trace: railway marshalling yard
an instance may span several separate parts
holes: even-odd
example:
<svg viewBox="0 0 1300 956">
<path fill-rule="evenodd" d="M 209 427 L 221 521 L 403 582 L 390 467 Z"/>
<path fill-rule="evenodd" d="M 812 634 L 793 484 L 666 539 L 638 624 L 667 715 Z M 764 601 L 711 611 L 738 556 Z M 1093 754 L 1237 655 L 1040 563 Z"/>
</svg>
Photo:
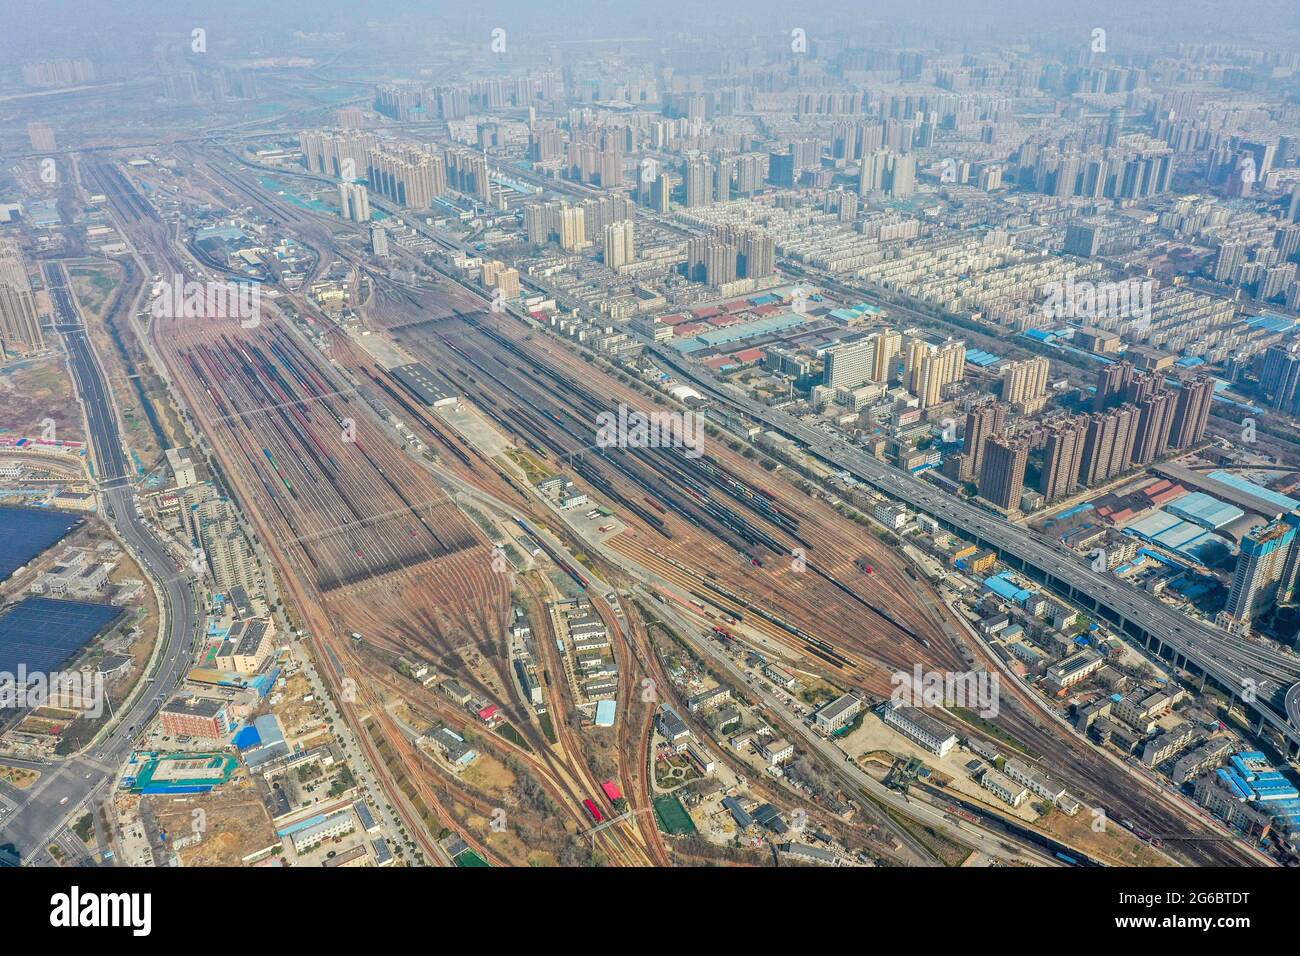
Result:
<svg viewBox="0 0 1300 956">
<path fill-rule="evenodd" d="M 650 633 L 666 629 L 653 607 L 630 596 L 650 579 L 732 621 L 732 637 L 842 688 L 888 697 L 894 671 L 993 666 L 930 587 L 908 574 L 903 558 L 858 521 L 834 507 L 797 468 L 711 429 L 698 459 L 673 448 L 597 449 L 596 416 L 621 405 L 648 411 L 669 408 L 665 397 L 606 361 L 510 317 L 488 314 L 478 298 L 448 283 L 420 292 L 368 272 L 376 292 L 362 314 L 372 335 L 385 337 L 433 373 L 438 388 L 473 412 L 473 429 L 430 407 L 303 297 L 285 297 L 328 344 L 327 355 L 300 321 L 269 309 L 260 323 L 155 319 L 148 334 L 253 530 L 276 564 L 287 609 L 299 622 L 373 765 L 379 768 L 407 825 L 432 860 L 443 831 L 454 831 L 492 863 L 602 862 L 636 865 L 699 861 L 697 845 L 664 837 L 651 814 L 652 724 L 658 703 L 672 703 L 704 741 L 709 731 L 677 701 L 645 696 L 642 686 L 673 687 Z M 571 577 L 588 579 L 592 608 L 608 628 L 619 670 L 614 727 L 584 727 L 571 697 L 545 607 L 562 596 L 560 565 L 543 559 L 522 573 L 494 562 L 494 542 L 510 538 L 517 515 L 574 559 Z M 1158 833 L 1196 832 L 1197 823 L 1136 789 L 1088 746 L 1050 730 L 1035 701 L 1007 686 L 996 726 L 1023 751 L 1036 755 L 1083 800 Z M 886 820 L 878 807 L 855 794 L 861 812 L 850 822 L 831 818 L 809 800 L 771 780 L 753 780 L 753 792 L 805 810 L 846 845 L 867 846 L 883 861 L 936 862 L 923 838 L 892 847 L 863 833 Z M 313 245 L 337 227 L 268 193 L 254 178 L 191 149 L 196 175 L 237 203 L 259 203 Z M 536 494 L 535 481 L 562 474 L 617 516 L 620 530 L 593 543 Z M 155 273 L 186 267 L 125 176 L 109 194 L 128 233 Z M 505 637 L 515 605 L 528 610 L 544 674 L 545 720 L 517 694 Z M 492 731 L 438 690 L 405 678 L 393 667 L 398 655 L 424 660 L 505 717 Z M 485 761 L 471 773 L 456 773 L 421 745 L 420 735 L 442 725 L 465 734 Z M 614 823 L 593 829 L 583 804 L 610 777 L 622 782 L 629 810 Z M 1230 843 L 1192 840 L 1175 850 L 1188 863 L 1243 863 L 1249 858 Z M 497 535 L 487 533 L 459 505 L 464 499 L 492 517 Z M 425 456 L 413 452 L 385 414 L 415 436 Z M 748 764 L 723 752 L 731 771 L 751 775 Z M 736 851 L 734 862 L 762 862 Z M 768 713 L 778 726 L 791 715 Z"/>
</svg>

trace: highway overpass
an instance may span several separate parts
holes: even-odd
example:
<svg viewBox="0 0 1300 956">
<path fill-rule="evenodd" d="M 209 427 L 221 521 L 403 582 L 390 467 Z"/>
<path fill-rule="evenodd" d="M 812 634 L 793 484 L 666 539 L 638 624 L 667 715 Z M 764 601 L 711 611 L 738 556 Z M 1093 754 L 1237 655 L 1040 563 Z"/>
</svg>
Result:
<svg viewBox="0 0 1300 956">
<path fill-rule="evenodd" d="M 817 427 L 744 396 L 666 347 L 649 345 L 647 350 L 669 368 L 707 394 L 746 413 L 749 417 L 800 442 L 810 451 L 886 495 L 934 518 L 946 529 L 997 552 L 1003 561 L 1112 625 L 1118 631 L 1191 672 L 1200 672 L 1256 714 L 1258 731 L 1269 725 L 1283 737 L 1292 753 L 1300 749 L 1300 657 L 1242 637 L 1238 637 L 1194 619 L 1148 595 L 1092 569 L 1064 545 L 949 494 L 908 473 L 885 464 L 862 451 L 828 425 Z"/>
</svg>

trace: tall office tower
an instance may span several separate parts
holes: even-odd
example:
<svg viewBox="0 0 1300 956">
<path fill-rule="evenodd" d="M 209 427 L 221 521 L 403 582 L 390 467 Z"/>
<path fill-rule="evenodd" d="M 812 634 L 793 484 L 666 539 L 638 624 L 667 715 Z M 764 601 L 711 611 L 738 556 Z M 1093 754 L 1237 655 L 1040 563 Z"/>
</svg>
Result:
<svg viewBox="0 0 1300 956">
<path fill-rule="evenodd" d="M 1078 484 L 1079 470 L 1087 435 L 1087 420 L 1072 418 L 1049 424 L 1042 471 L 1038 489 L 1049 502 L 1068 495 L 1074 491 Z"/>
<path fill-rule="evenodd" d="M 43 350 L 45 345 L 33 294 L 19 243 L 13 239 L 0 237 L 0 355 L 29 354 Z"/>
<path fill-rule="evenodd" d="M 1168 446 L 1173 449 L 1186 449 L 1201 441 L 1207 426 L 1214 395 L 1214 379 L 1207 375 L 1200 375 L 1186 382 L 1177 394 Z"/>
<path fill-rule="evenodd" d="M 872 337 L 875 341 L 875 356 L 871 376 L 872 382 L 887 383 L 893 379 L 902 350 L 903 338 L 901 332 L 891 329 L 873 333 Z"/>
<path fill-rule="evenodd" d="M 851 343 L 841 343 L 826 349 L 822 383 L 828 387 L 853 389 L 871 380 L 877 351 L 877 340 L 871 336 Z"/>
<path fill-rule="evenodd" d="M 378 257 L 386 257 L 389 253 L 388 239 L 386 231 L 383 226 L 376 223 L 371 226 L 370 236 L 371 240 L 371 249 L 373 254 Z"/>
<path fill-rule="evenodd" d="M 631 219 L 607 224 L 603 231 L 602 255 L 604 264 L 614 270 L 635 261 L 634 242 L 634 224 Z"/>
<path fill-rule="evenodd" d="M 963 444 L 963 460 L 959 469 L 959 480 L 967 480 L 981 473 L 987 442 L 994 437 L 1001 437 L 1005 429 L 1007 407 L 999 403 L 988 403 L 972 409 L 967 414 Z"/>
<path fill-rule="evenodd" d="M 1028 456 L 1028 445 L 1022 440 L 994 437 L 985 442 L 983 460 L 979 474 L 978 493 L 981 498 L 1008 514 L 1018 512 L 1023 489 L 1024 477 Z"/>
<path fill-rule="evenodd" d="M 1023 361 L 1006 363 L 1002 371 L 1002 400 L 1015 406 L 1024 414 L 1033 414 L 1042 409 L 1047 400 L 1046 392 L 1050 366 L 1049 360 L 1043 356 Z"/>
<path fill-rule="evenodd" d="M 27 130 L 32 151 L 43 152 L 54 152 L 57 148 L 54 134 L 52 130 L 46 123 L 33 123 L 27 124 Z"/>
<path fill-rule="evenodd" d="M 708 206 L 712 203 L 712 166 L 706 159 L 696 158 L 686 164 L 684 184 L 685 205 L 689 208 Z"/>
<path fill-rule="evenodd" d="M 559 241 L 562 248 L 567 251 L 579 251 L 587 246 L 585 223 L 585 212 L 583 206 L 574 206 L 564 205 L 560 211 L 559 236 Z"/>
<path fill-rule="evenodd" d="M 765 232 L 751 230 L 742 238 L 740 246 L 740 264 L 739 273 L 741 277 L 754 279 L 767 277 L 775 274 L 775 237 Z"/>
<path fill-rule="evenodd" d="M 342 182 L 338 186 L 340 209 L 340 214 L 343 219 L 353 222 L 360 223 L 370 221 L 371 211 L 367 191 L 364 185 L 347 182 Z"/>
<path fill-rule="evenodd" d="M 1169 438 L 1175 404 L 1175 395 L 1169 391 L 1162 389 L 1137 401 L 1138 419 L 1132 457 L 1133 464 L 1147 464 L 1159 457 L 1168 449 Z"/>
<path fill-rule="evenodd" d="M 1295 223 L 1300 222 L 1300 184 L 1297 184 L 1292 187 L 1289 198 L 1286 217 L 1288 221 Z"/>
<path fill-rule="evenodd" d="M 1136 435 L 1137 409 L 1129 405 L 1122 405 L 1106 412 L 1093 414 L 1089 420 L 1079 467 L 1079 483 L 1086 487 L 1109 480 L 1131 468 L 1134 442 Z"/>
<path fill-rule="evenodd" d="M 1300 414 L 1300 349 L 1293 345 L 1289 346 L 1279 344 L 1271 346 L 1258 361 L 1258 376 L 1261 389 L 1267 397 L 1270 406 L 1289 416 Z"/>
<path fill-rule="evenodd" d="M 771 152 L 769 156 L 768 180 L 775 186 L 783 188 L 793 188 L 797 178 L 794 154 L 788 152 L 782 153 Z"/>
<path fill-rule="evenodd" d="M 1242 541 L 1229 596 L 1218 622 L 1230 630 L 1240 632 L 1248 631 L 1252 620 L 1274 603 L 1287 560 L 1288 551 L 1292 548 L 1297 528 L 1288 520 L 1276 520 L 1252 530 Z"/>
<path fill-rule="evenodd" d="M 883 191 L 885 187 L 889 156 L 888 152 L 884 150 L 876 150 L 863 156 L 861 163 L 858 192 L 860 196 L 865 196 L 871 193 Z"/>
<path fill-rule="evenodd" d="M 905 360 L 905 380 L 909 391 L 919 399 L 919 407 L 923 409 L 941 403 L 944 386 L 962 379 L 964 374 L 965 346 L 963 342 L 946 342 L 941 345 L 919 338 L 914 338 L 908 344 Z"/>
<path fill-rule="evenodd" d="M 1244 260 L 1245 251 L 1242 243 L 1229 241 L 1221 244 L 1218 249 L 1211 270 L 1211 277 L 1218 282 L 1230 282 L 1239 263 Z"/>
<path fill-rule="evenodd" d="M 655 180 L 651 189 L 651 208 L 660 213 L 668 213 L 671 209 L 671 182 L 666 174 L 661 173 Z"/>
<path fill-rule="evenodd" d="M 1108 365 L 1099 371 L 1094 402 L 1094 411 L 1102 411 L 1121 403 L 1134 374 L 1134 366 L 1126 360 Z"/>
<path fill-rule="evenodd" d="M 916 156 L 909 154 L 892 154 L 889 159 L 888 180 L 888 193 L 893 198 L 905 198 L 913 194 L 915 190 L 916 174 Z"/>
</svg>

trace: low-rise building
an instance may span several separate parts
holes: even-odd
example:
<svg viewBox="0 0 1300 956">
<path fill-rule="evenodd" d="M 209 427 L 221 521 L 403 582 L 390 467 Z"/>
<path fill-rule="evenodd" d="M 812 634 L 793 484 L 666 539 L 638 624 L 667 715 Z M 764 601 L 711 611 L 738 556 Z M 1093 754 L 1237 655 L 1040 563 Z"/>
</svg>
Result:
<svg viewBox="0 0 1300 956">
<path fill-rule="evenodd" d="M 826 734 L 832 733 L 850 723 L 862 709 L 862 699 L 851 693 L 847 693 L 817 710 L 813 716 L 816 728 Z"/>
<path fill-rule="evenodd" d="M 1084 680 L 1103 666 L 1105 662 L 1101 655 L 1091 648 L 1084 648 L 1048 668 L 1046 675 L 1048 683 L 1058 690 L 1063 690 Z"/>
<path fill-rule="evenodd" d="M 778 766 L 793 758 L 795 750 L 791 742 L 783 738 L 776 738 L 769 740 L 765 740 L 759 743 L 757 748 L 760 754 L 773 766 Z"/>
<path fill-rule="evenodd" d="M 946 725 L 919 708 L 907 706 L 892 700 L 882 705 L 881 716 L 885 723 L 925 749 L 938 756 L 943 757 L 958 743 L 957 735 Z"/>
<path fill-rule="evenodd" d="M 187 736 L 205 739 L 221 739 L 233 732 L 233 722 L 228 710 L 227 702 L 219 699 L 198 697 L 176 697 L 166 703 L 160 710 L 160 719 L 164 732 L 172 736 Z"/>
<path fill-rule="evenodd" d="M 990 768 L 983 773 L 980 780 L 981 786 L 988 790 L 1004 801 L 1014 807 L 1018 807 L 1028 797 L 1028 789 L 1022 784 L 995 770 Z"/>
<path fill-rule="evenodd" d="M 1066 788 L 1058 781 L 1042 771 L 1014 758 L 1005 761 L 1002 772 L 1011 780 L 1028 788 L 1032 793 L 1049 800 L 1054 804 L 1066 794 Z"/>
</svg>

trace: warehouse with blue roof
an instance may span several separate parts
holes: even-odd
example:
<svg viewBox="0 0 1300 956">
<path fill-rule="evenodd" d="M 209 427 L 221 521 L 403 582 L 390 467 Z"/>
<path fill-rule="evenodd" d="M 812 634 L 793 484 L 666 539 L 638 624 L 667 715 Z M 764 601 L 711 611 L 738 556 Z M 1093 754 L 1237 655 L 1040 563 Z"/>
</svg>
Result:
<svg viewBox="0 0 1300 956">
<path fill-rule="evenodd" d="M 1208 477 L 1278 507 L 1279 511 L 1291 511 L 1300 506 L 1300 501 L 1252 482 L 1228 471 L 1218 470 L 1209 473 Z"/>
<path fill-rule="evenodd" d="M 1173 507 L 1167 505 L 1167 509 L 1158 509 L 1127 526 L 1125 533 L 1189 559 L 1210 568 L 1236 553 L 1236 548 L 1230 540 L 1212 532 L 1197 524 L 1171 513 Z"/>
<path fill-rule="evenodd" d="M 1023 588 L 1010 578 L 1010 572 L 1002 572 L 1001 574 L 987 578 L 982 582 L 985 589 L 994 593 L 1005 600 L 1012 601 L 1018 604 L 1022 604 L 1033 596 L 1034 592 Z"/>
<path fill-rule="evenodd" d="M 1246 513 L 1236 506 L 1220 501 L 1203 492 L 1196 491 L 1184 496 L 1177 501 L 1164 506 L 1165 511 L 1212 531 L 1220 529 L 1243 517 Z"/>
</svg>

